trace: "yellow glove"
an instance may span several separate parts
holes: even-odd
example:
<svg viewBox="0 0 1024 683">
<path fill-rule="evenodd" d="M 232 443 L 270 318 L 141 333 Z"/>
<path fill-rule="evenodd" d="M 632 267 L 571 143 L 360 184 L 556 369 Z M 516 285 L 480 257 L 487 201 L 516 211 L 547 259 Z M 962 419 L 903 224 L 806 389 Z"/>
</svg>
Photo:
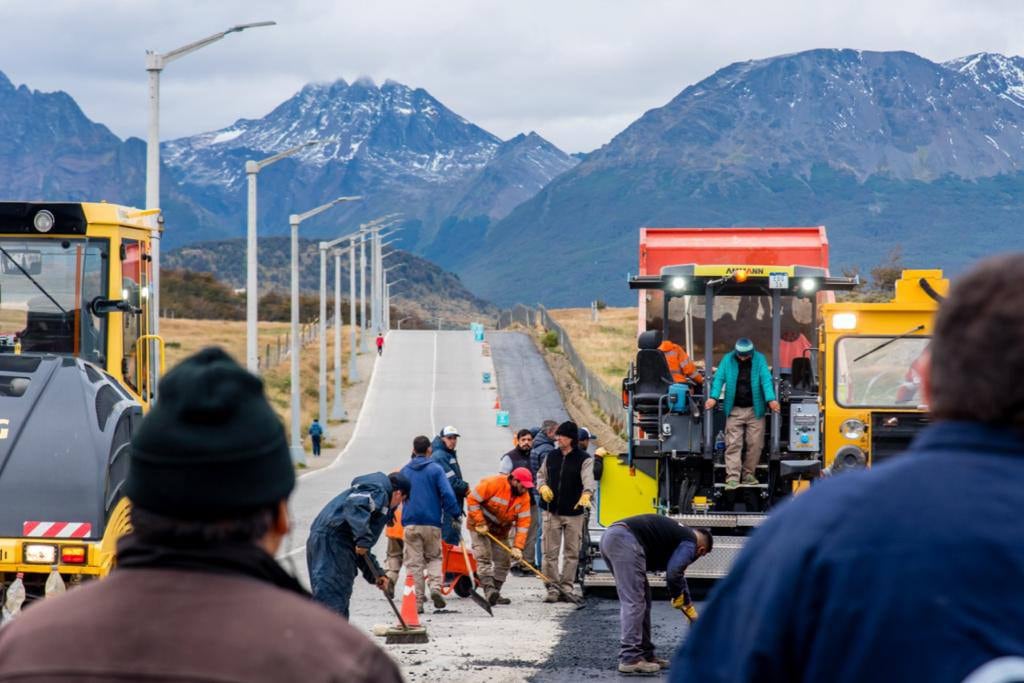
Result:
<svg viewBox="0 0 1024 683">
<path fill-rule="evenodd" d="M 539 486 L 539 492 L 544 502 L 550 503 L 554 497 L 554 492 L 550 487 L 546 485 Z"/>
<path fill-rule="evenodd" d="M 521 561 L 523 558 L 523 552 L 518 548 L 514 547 L 510 549 L 510 554 L 513 560 L 517 562 Z"/>
<path fill-rule="evenodd" d="M 487 534 L 490 530 L 486 524 L 482 524 L 475 527 L 475 530 L 478 534 L 483 535 Z"/>
<path fill-rule="evenodd" d="M 594 455 L 600 457 L 604 457 L 610 455 L 606 448 L 600 447 L 595 450 Z"/>
<path fill-rule="evenodd" d="M 692 603 L 686 602 L 686 598 L 684 594 L 681 594 L 671 601 L 672 606 L 677 609 L 680 609 L 691 623 L 697 619 L 698 614 Z"/>
<path fill-rule="evenodd" d="M 575 508 L 588 508 L 591 506 L 591 502 L 592 494 L 585 491 L 581 496 L 579 500 L 575 506 Z"/>
</svg>

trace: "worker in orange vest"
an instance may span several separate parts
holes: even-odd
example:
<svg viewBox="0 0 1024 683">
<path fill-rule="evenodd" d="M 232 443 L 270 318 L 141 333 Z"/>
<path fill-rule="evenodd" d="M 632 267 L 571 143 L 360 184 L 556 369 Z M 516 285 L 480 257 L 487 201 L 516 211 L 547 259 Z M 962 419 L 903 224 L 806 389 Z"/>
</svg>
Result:
<svg viewBox="0 0 1024 683">
<path fill-rule="evenodd" d="M 393 598 L 403 561 L 404 547 L 404 529 L 401 518 L 402 514 L 402 507 L 400 504 L 394 511 L 393 520 L 385 526 L 385 532 L 387 539 L 386 568 L 386 575 L 389 579 L 388 594 Z"/>
<path fill-rule="evenodd" d="M 509 571 L 511 560 L 522 560 L 531 520 L 529 489 L 534 487 L 533 477 L 528 468 L 518 467 L 510 473 L 482 478 L 471 491 L 467 499 L 468 507 L 467 522 L 477 563 L 479 580 L 491 605 L 511 603 L 509 599 L 501 596 L 500 591 Z M 485 534 L 489 533 L 504 543 L 514 526 L 515 532 L 511 556 Z"/>
<path fill-rule="evenodd" d="M 660 344 L 659 349 L 664 355 L 668 364 L 674 383 L 684 383 L 689 381 L 700 385 L 703 381 L 703 376 L 697 372 L 696 366 L 682 347 L 667 339 Z"/>
</svg>

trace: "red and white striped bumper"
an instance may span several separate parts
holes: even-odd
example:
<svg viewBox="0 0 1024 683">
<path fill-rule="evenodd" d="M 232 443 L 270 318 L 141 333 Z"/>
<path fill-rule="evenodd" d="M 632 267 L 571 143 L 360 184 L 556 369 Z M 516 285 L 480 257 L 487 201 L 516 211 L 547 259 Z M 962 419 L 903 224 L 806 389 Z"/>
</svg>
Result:
<svg viewBox="0 0 1024 683">
<path fill-rule="evenodd" d="M 23 525 L 23 536 L 35 538 L 62 538 L 85 539 L 91 535 L 91 524 L 83 522 L 25 521 Z"/>
</svg>

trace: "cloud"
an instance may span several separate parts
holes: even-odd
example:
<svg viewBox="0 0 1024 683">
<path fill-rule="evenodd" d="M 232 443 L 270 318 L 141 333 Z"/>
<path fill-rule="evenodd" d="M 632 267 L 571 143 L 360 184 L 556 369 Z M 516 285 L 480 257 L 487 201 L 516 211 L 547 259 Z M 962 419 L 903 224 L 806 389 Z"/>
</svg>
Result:
<svg viewBox="0 0 1024 683">
<path fill-rule="evenodd" d="M 1021 53 L 1024 39 L 1015 29 L 1024 17 L 1024 4 L 1011 0 L 903 0 L 853 0 L 702 3 L 688 0 L 522 0 L 512 3 L 489 0 L 447 0 L 438 4 L 412 0 L 382 0 L 378 3 L 246 0 L 166 2 L 119 0 L 51 0 L 45 3 L 4 2 L 5 39 L 0 46 L 0 68 L 14 81 L 37 90 L 67 90 L 90 116 L 123 137 L 145 135 L 147 110 L 144 56 L 147 48 L 166 51 L 237 23 L 273 19 L 280 25 L 232 35 L 167 67 L 162 80 L 161 136 L 166 139 L 227 126 L 238 118 L 259 118 L 310 81 L 352 80 L 365 73 L 380 83 L 389 78 L 426 89 L 459 114 L 504 138 L 532 129 L 569 151 L 586 151 L 600 146 L 648 109 L 662 105 L 686 87 L 731 62 L 820 47 L 910 50 L 937 61 L 978 51 Z"/>
</svg>

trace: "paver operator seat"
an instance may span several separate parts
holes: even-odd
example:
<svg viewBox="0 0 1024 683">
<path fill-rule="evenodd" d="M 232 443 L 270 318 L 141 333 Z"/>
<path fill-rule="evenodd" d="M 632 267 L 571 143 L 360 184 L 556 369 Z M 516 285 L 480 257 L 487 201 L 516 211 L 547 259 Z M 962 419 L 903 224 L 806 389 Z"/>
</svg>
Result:
<svg viewBox="0 0 1024 683">
<path fill-rule="evenodd" d="M 665 356 L 658 348 L 662 341 L 662 332 L 658 330 L 649 330 L 638 335 L 638 349 L 635 366 L 636 374 L 633 388 L 635 409 L 642 414 L 657 413 L 659 402 L 668 392 L 670 386 L 674 383 Z"/>
</svg>

